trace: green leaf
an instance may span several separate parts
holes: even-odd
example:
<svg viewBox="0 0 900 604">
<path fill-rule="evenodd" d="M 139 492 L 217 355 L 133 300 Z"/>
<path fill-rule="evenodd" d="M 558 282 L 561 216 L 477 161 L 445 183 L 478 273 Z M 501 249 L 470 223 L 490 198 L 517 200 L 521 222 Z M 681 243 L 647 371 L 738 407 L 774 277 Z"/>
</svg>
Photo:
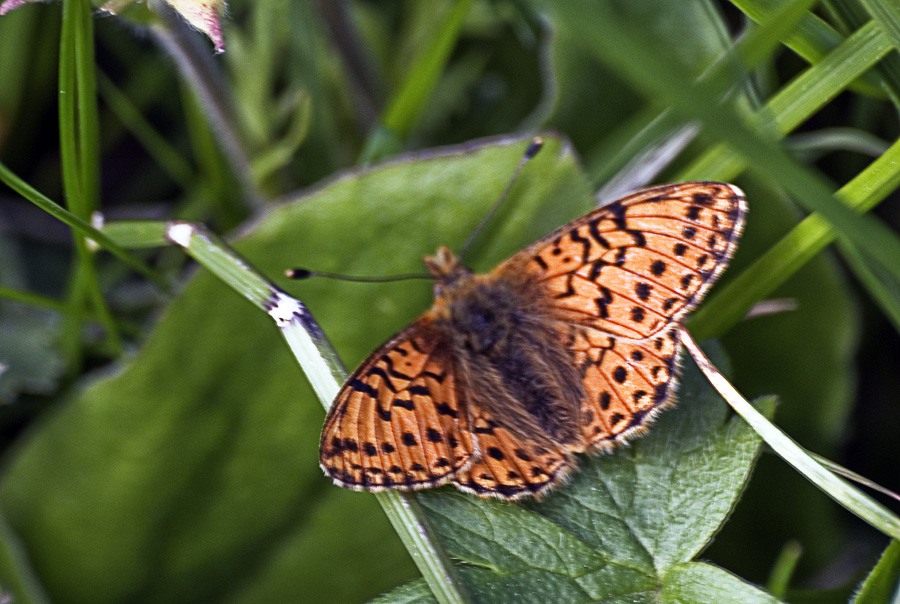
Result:
<svg viewBox="0 0 900 604">
<path fill-rule="evenodd" d="M 841 248 L 842 254 L 856 275 L 886 316 L 893 324 L 895 329 L 900 333 L 900 280 L 886 271 L 878 264 L 873 262 L 864 254 L 851 245 L 845 243 Z"/>
<path fill-rule="evenodd" d="M 690 561 L 703 550 L 730 512 L 748 476 L 760 442 L 755 433 L 739 419 L 730 416 L 725 404 L 699 374 L 692 363 L 685 370 L 677 408 L 664 413 L 643 437 L 609 455 L 585 457 L 570 483 L 551 493 L 545 500 L 521 505 L 473 499 L 449 488 L 423 493 L 420 498 L 450 553 L 464 562 L 462 576 L 481 602 L 507 602 L 512 593 L 522 602 L 777 602 L 774 598 L 717 567 Z M 375 601 L 379 604 L 434 601 L 415 583 Z"/>
<path fill-rule="evenodd" d="M 900 598 L 900 541 L 893 540 L 884 552 L 873 570 L 865 580 L 852 600 L 852 604 L 896 604 Z"/>
<path fill-rule="evenodd" d="M 706 602 L 745 604 L 776 604 L 779 600 L 718 567 L 705 563 L 696 562 L 675 566 L 667 572 L 664 587 L 659 602 L 663 604 Z"/>
</svg>

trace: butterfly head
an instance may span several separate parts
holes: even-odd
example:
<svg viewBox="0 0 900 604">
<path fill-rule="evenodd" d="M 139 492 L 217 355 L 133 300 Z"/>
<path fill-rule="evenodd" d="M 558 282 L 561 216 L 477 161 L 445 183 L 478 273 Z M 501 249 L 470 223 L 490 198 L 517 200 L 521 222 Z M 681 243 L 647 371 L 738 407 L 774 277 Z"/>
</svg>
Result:
<svg viewBox="0 0 900 604">
<path fill-rule="evenodd" d="M 462 264 L 449 248 L 442 246 L 436 251 L 435 256 L 429 256 L 424 259 L 424 263 L 435 279 L 434 292 L 435 297 L 441 296 L 445 288 L 453 285 L 466 277 L 471 276 L 472 272 Z"/>
</svg>

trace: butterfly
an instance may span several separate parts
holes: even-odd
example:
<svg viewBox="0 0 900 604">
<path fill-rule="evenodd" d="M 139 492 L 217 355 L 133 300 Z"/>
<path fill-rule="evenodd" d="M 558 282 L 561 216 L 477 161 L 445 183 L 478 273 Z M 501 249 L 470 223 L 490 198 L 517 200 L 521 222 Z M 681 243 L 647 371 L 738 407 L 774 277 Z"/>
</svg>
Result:
<svg viewBox="0 0 900 604">
<path fill-rule="evenodd" d="M 425 489 L 451 483 L 466 493 L 509 500 L 546 494 L 576 466 L 575 454 L 608 450 L 643 432 L 660 411 L 673 404 L 677 378 L 680 320 L 698 304 L 729 262 L 742 231 L 746 207 L 744 194 L 734 185 L 715 182 L 689 182 L 648 188 L 603 206 L 562 227 L 507 259 L 488 274 L 473 274 L 444 246 L 424 262 L 434 278 L 434 306 L 372 353 L 345 382 L 327 416 L 320 441 L 320 465 L 333 482 L 349 489 L 371 491 Z"/>
</svg>

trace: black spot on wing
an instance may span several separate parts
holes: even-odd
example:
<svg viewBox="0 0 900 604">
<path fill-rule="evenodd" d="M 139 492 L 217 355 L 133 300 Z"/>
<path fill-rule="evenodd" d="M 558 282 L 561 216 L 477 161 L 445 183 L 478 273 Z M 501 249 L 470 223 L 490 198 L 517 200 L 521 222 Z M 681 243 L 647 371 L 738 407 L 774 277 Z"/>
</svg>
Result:
<svg viewBox="0 0 900 604">
<path fill-rule="evenodd" d="M 638 282 L 635 287 L 635 292 L 639 300 L 643 301 L 647 301 L 650 296 L 652 288 L 648 283 L 644 282 Z"/>
<path fill-rule="evenodd" d="M 580 244 L 582 247 L 582 254 L 581 259 L 582 263 L 586 263 L 589 259 L 592 246 L 589 240 L 580 236 L 576 228 L 570 232 L 570 239 L 574 242 Z"/>
<path fill-rule="evenodd" d="M 693 202 L 699 205 L 704 206 L 708 206 L 712 205 L 713 201 L 713 197 L 707 193 L 694 193 L 692 197 Z"/>
<path fill-rule="evenodd" d="M 411 400 L 398 399 L 393 400 L 392 404 L 396 407 L 400 407 L 410 411 L 414 410 L 415 406 Z"/>
<path fill-rule="evenodd" d="M 435 406 L 437 411 L 441 415 L 448 416 L 453 418 L 457 418 L 458 414 L 456 410 L 446 403 L 442 402 Z"/>
<path fill-rule="evenodd" d="M 347 385 L 355 391 L 373 397 L 377 397 L 378 393 L 376 389 L 370 386 L 362 381 L 358 379 L 354 379 Z"/>
</svg>

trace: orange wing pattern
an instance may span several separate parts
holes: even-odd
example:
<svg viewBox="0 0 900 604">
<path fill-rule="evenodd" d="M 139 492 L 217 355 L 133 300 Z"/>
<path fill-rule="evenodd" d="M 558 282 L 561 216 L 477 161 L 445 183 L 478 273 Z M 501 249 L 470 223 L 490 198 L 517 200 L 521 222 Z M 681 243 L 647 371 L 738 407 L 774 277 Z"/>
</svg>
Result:
<svg viewBox="0 0 900 604">
<path fill-rule="evenodd" d="M 610 336 L 588 328 L 576 327 L 573 333 L 572 349 L 578 366 L 582 368 L 585 396 L 581 402 L 581 413 L 583 434 L 590 448 L 609 449 L 633 435 L 642 433 L 656 414 L 672 402 L 676 381 L 676 366 L 680 344 L 675 327 L 650 339 L 633 341 Z"/>
<path fill-rule="evenodd" d="M 521 441 L 499 425 L 485 411 L 471 406 L 472 427 L 477 439 L 478 450 L 474 462 L 455 476 L 452 481 L 459 489 L 484 497 L 496 497 L 513 500 L 526 496 L 538 496 L 562 481 L 574 465 L 574 460 L 571 455 L 561 452 L 556 448 L 544 447 L 532 442 Z"/>
<path fill-rule="evenodd" d="M 563 227 L 501 264 L 494 273 L 499 277 L 525 274 L 538 283 L 553 315 L 571 328 L 561 336 L 583 374 L 584 399 L 581 406 L 583 435 L 593 448 L 608 448 L 643 429 L 651 418 L 669 403 L 676 384 L 676 364 L 680 346 L 677 336 L 678 320 L 696 306 L 730 260 L 742 230 L 746 210 L 743 192 L 731 185 L 713 182 L 691 182 L 650 188 L 607 205 Z"/>
<path fill-rule="evenodd" d="M 459 428 L 466 425 L 466 406 L 457 393 L 452 366 L 441 335 L 420 319 L 374 352 L 348 379 L 329 412 L 320 442 L 320 464 L 327 475 L 338 485 L 357 490 L 379 491 L 389 488 L 408 490 L 433 487 L 449 481 L 455 473 L 468 464 L 474 448 L 471 432 Z"/>
<path fill-rule="evenodd" d="M 570 323 L 589 326 L 611 335 L 634 339 L 647 338 L 664 329 L 696 306 L 730 259 L 742 230 L 745 205 L 743 193 L 732 185 L 710 182 L 692 182 L 650 188 L 602 207 L 565 226 L 516 255 L 495 270 L 501 275 L 513 270 L 532 274 L 544 286 L 555 312 Z"/>
</svg>

